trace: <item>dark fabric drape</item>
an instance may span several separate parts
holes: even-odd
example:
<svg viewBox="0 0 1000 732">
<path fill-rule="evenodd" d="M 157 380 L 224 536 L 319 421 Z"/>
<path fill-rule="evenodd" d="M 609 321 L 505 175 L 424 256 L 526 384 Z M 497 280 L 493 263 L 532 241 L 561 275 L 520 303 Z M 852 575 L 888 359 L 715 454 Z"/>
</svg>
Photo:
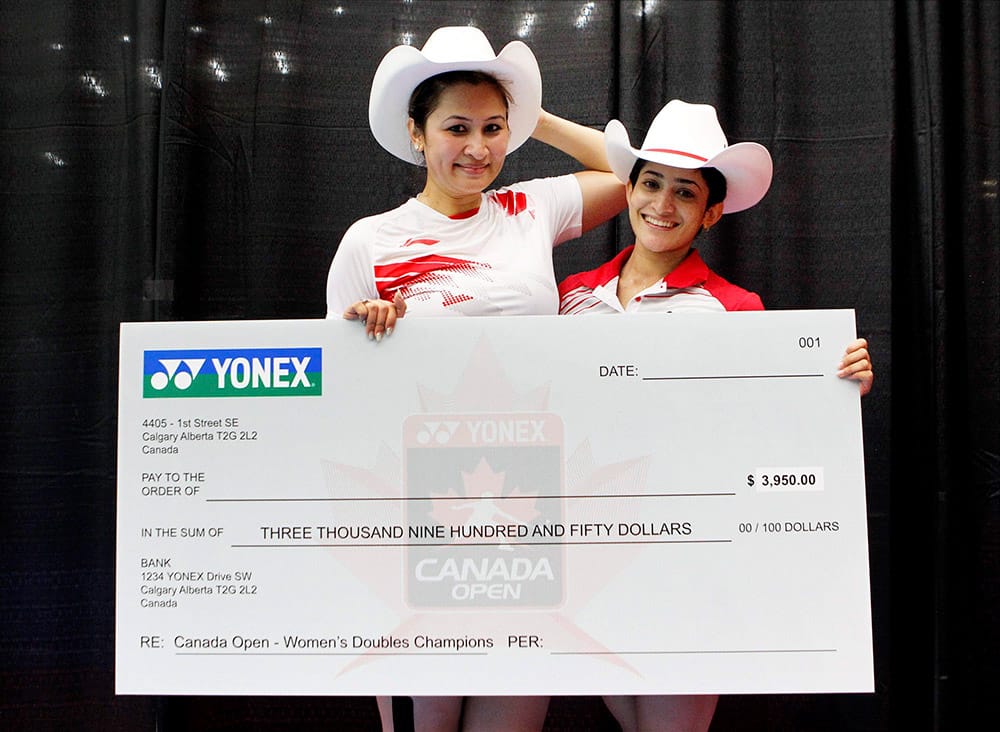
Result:
<svg viewBox="0 0 1000 732">
<path fill-rule="evenodd" d="M 899 366 L 892 406 L 892 442 L 908 452 L 908 459 L 897 463 L 892 488 L 893 513 L 901 513 L 892 534 L 893 593 L 910 601 L 892 612 L 895 625 L 908 624 L 924 643 L 912 645 L 909 664 L 899 666 L 900 682 L 912 689 L 925 716 L 941 721 L 942 729 L 972 728 L 998 710 L 994 687 L 1000 671 L 997 617 L 1000 517 L 1000 419 L 998 394 L 1000 365 L 1000 253 L 997 182 L 1000 165 L 1000 92 L 1000 7 L 995 3 L 966 3 L 959 6 L 909 4 L 896 20 L 900 73 L 897 81 L 898 139 L 893 177 L 893 352 Z M 922 718 L 912 711 L 908 718 L 915 725 Z"/>
<path fill-rule="evenodd" d="M 522 37 L 539 57 L 547 109 L 596 128 L 618 117 L 637 145 L 656 111 L 671 98 L 715 104 L 729 139 L 761 141 L 775 158 L 775 183 L 761 205 L 725 219 L 699 247 L 710 266 L 778 308 L 854 308 L 877 365 L 875 390 L 863 403 L 876 670 L 876 694 L 724 697 L 712 730 L 953 730 L 995 717 L 1000 669 L 1000 328 L 1000 226 L 997 184 L 1000 170 L 1000 2 L 848 0 L 580 0 L 330 0 L 5 0 L 0 6 L 0 532 L 0 609 L 0 729 L 177 730 L 375 730 L 377 717 L 371 699 L 115 697 L 113 691 L 117 334 L 122 321 L 322 317 L 325 276 L 338 241 L 352 220 L 398 205 L 422 184 L 419 172 L 382 152 L 367 130 L 367 95 L 381 54 L 400 42 L 421 45 L 435 26 L 475 23 L 500 47 Z M 558 275 L 596 266 L 629 242 L 627 219 L 620 219 L 556 250 Z M 500 183 L 573 170 L 572 162 L 531 140 L 507 161 Z M 554 699 L 546 729 L 614 729 L 597 699 Z"/>
</svg>

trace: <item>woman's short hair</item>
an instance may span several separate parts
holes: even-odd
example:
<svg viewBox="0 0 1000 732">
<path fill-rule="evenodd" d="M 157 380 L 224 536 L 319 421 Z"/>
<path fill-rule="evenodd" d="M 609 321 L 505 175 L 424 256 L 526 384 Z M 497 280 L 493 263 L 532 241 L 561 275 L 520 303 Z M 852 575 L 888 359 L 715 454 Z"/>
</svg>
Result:
<svg viewBox="0 0 1000 732">
<path fill-rule="evenodd" d="M 512 100 L 510 94 L 501 80 L 487 72 L 472 70 L 455 70 L 430 77 L 419 84 L 411 94 L 408 107 L 408 115 L 412 118 L 417 129 L 423 130 L 427 119 L 437 106 L 444 91 L 457 84 L 486 85 L 493 87 L 500 95 L 507 109 Z"/>
<path fill-rule="evenodd" d="M 708 188 L 708 199 L 706 204 L 706 208 L 721 202 L 725 200 L 727 193 L 727 185 L 725 177 L 718 169 L 711 167 L 703 167 L 698 169 L 701 173 Z M 631 184 L 635 186 L 644 164 L 650 161 L 638 157 L 631 171 L 629 177 Z"/>
</svg>

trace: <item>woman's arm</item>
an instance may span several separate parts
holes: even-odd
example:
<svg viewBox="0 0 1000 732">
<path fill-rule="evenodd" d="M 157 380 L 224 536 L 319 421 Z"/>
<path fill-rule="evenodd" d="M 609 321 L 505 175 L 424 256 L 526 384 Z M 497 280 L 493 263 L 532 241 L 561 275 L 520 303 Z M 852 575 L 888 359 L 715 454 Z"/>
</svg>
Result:
<svg viewBox="0 0 1000 732">
<path fill-rule="evenodd" d="M 624 209 L 626 203 L 623 185 L 610 170 L 605 150 L 603 132 L 575 123 L 542 110 L 532 138 L 555 148 L 577 160 L 586 170 L 575 174 L 581 189 L 583 200 L 582 229 L 587 231 L 608 220 Z"/>
<path fill-rule="evenodd" d="M 358 221 L 351 225 L 343 236 L 334 257 L 328 274 L 327 289 L 327 318 L 341 317 L 351 320 L 361 320 L 369 339 L 380 341 L 384 335 L 390 335 L 398 318 L 404 317 L 406 307 L 405 301 L 397 291 L 392 302 L 380 299 L 373 276 L 373 265 L 367 244 L 373 239 L 372 216 Z"/>
<path fill-rule="evenodd" d="M 585 169 L 609 172 L 611 169 L 606 156 L 603 132 L 584 126 L 542 110 L 532 137 L 541 142 L 555 148 L 577 160 Z"/>
<path fill-rule="evenodd" d="M 375 285 L 371 257 L 367 245 L 372 237 L 372 230 L 367 219 L 362 219 L 352 224 L 342 237 L 328 272 L 326 292 L 327 296 L 327 318 L 339 318 L 352 303 L 364 298 L 378 298 L 379 295 Z"/>
</svg>

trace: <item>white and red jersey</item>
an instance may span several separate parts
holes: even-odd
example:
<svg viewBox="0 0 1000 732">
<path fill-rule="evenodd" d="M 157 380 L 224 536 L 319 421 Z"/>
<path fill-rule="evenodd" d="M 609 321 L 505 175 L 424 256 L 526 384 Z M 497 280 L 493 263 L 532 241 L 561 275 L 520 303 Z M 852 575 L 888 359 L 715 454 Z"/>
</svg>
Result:
<svg viewBox="0 0 1000 732">
<path fill-rule="evenodd" d="M 708 268 L 696 250 L 692 249 L 682 262 L 664 278 L 636 295 L 623 307 L 616 294 L 619 276 L 634 247 L 629 247 L 597 269 L 569 276 L 559 286 L 560 304 L 559 313 L 572 315 L 647 312 L 762 310 L 764 306 L 758 295 L 732 284 Z"/>
<path fill-rule="evenodd" d="M 580 235 L 582 227 L 582 193 L 574 175 L 525 182 L 483 193 L 480 208 L 452 219 L 413 198 L 396 209 L 356 221 L 344 235 L 331 265 L 327 287 L 327 317 L 339 318 L 352 303 L 364 298 L 392 300 L 397 291 L 407 300 L 407 316 L 556 314 L 559 303 L 552 261 L 552 249 L 557 244 Z"/>
</svg>

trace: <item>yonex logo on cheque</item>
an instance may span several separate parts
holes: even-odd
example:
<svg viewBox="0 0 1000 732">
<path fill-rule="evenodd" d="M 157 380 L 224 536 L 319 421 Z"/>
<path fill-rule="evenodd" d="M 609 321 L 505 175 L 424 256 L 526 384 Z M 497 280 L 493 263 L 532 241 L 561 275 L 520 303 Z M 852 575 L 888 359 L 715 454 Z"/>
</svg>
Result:
<svg viewBox="0 0 1000 732">
<path fill-rule="evenodd" d="M 318 396 L 322 394 L 322 348 L 260 348 L 254 349 L 201 349 L 144 351 L 143 382 L 143 398 Z"/>
</svg>

